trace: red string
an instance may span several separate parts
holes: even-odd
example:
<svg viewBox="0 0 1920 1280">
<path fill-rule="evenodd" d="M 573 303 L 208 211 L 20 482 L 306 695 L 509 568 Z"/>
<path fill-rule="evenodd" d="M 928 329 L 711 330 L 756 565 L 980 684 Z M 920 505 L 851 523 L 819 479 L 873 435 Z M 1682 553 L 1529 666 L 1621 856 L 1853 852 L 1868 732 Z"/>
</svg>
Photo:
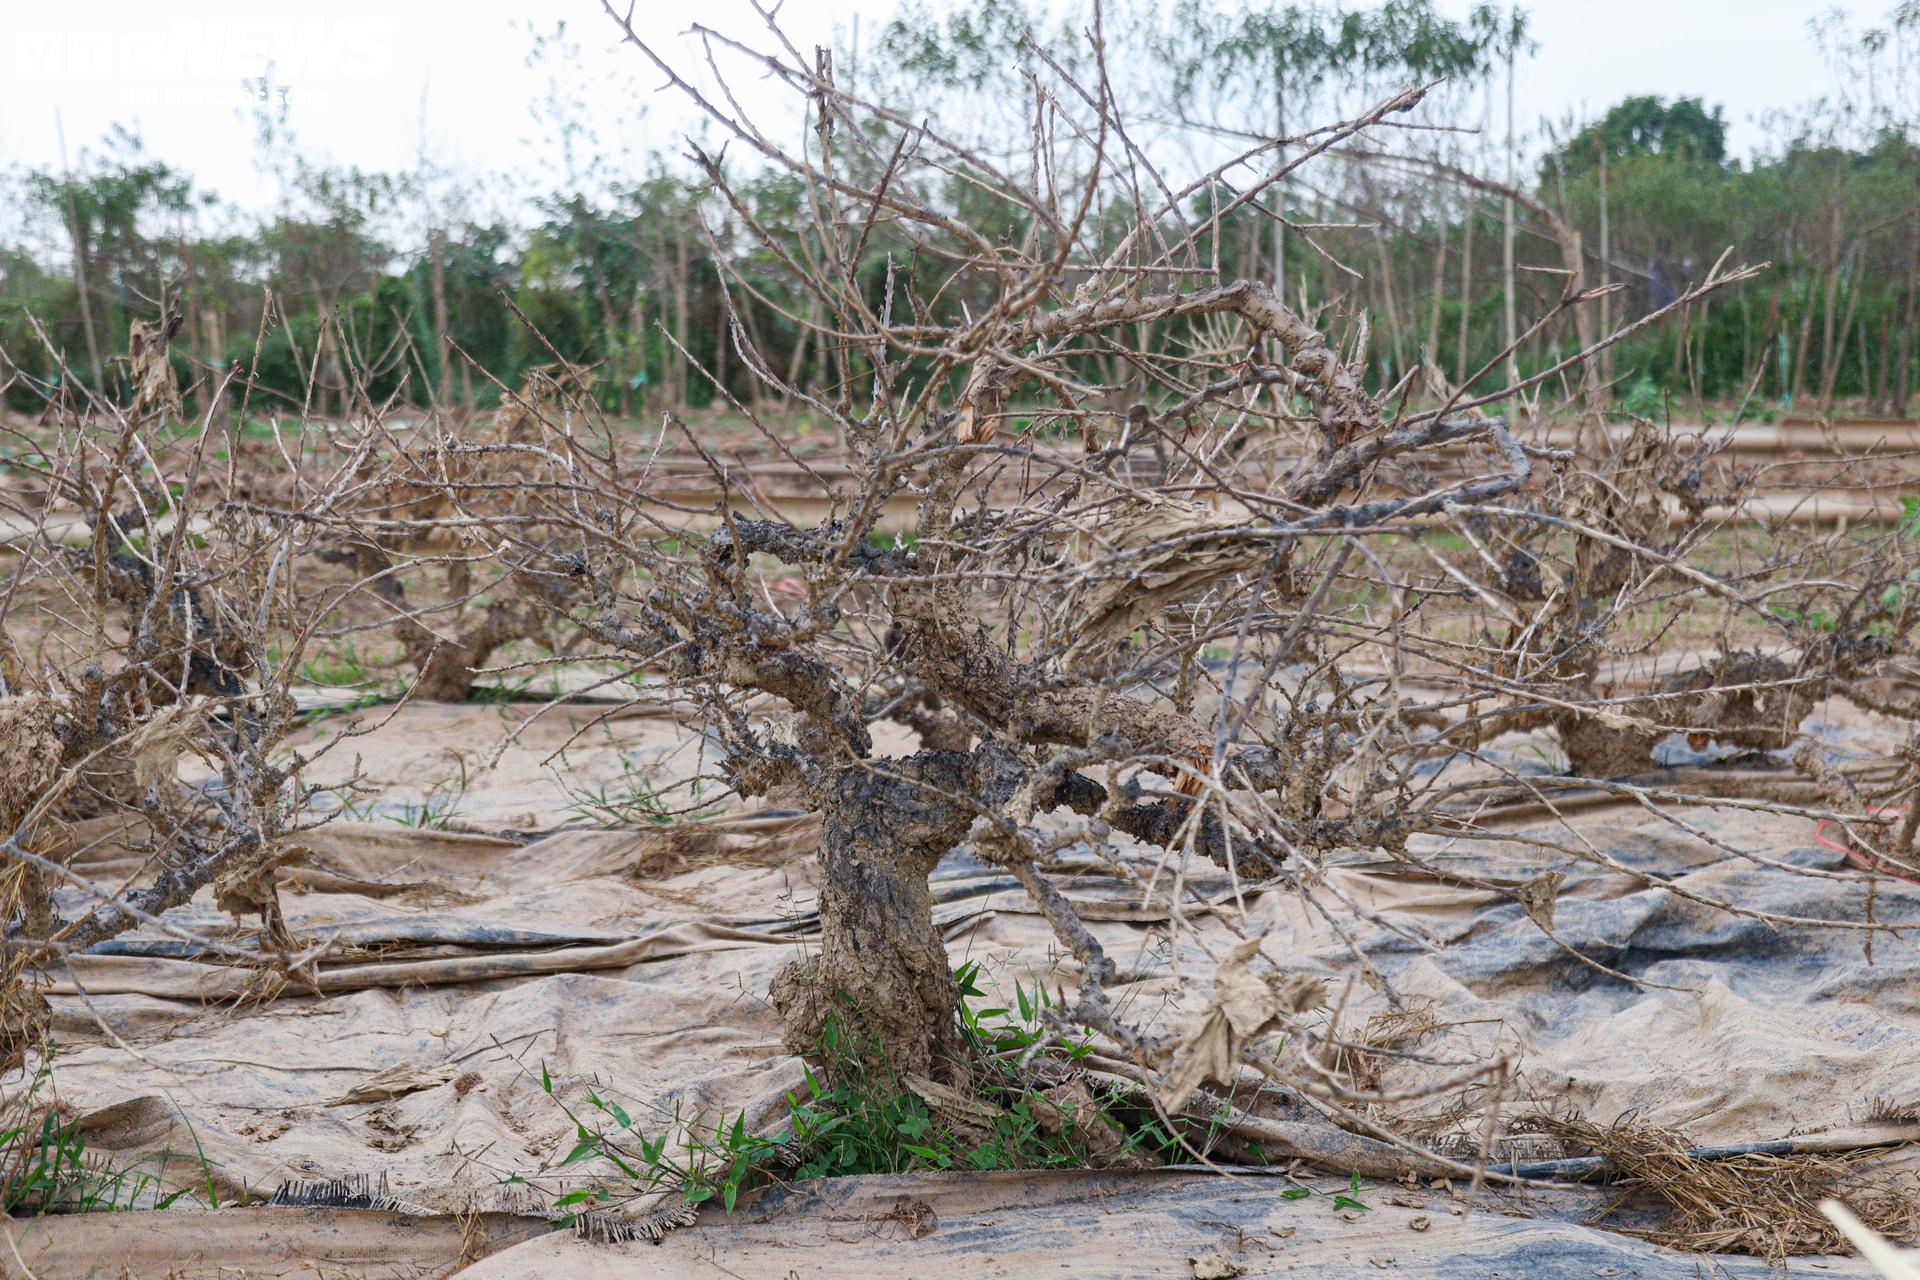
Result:
<svg viewBox="0 0 1920 1280">
<path fill-rule="evenodd" d="M 1816 843 L 1846 856 L 1848 860 L 1861 868 L 1886 874 L 1914 884 L 1920 884 L 1920 874 L 1880 858 L 1874 857 L 1855 849 L 1849 845 L 1829 838 L 1823 833 L 1833 820 L 1824 818 L 1817 823 L 1814 834 Z M 1898 815 L 1906 813 L 1906 806 L 1871 808 L 1868 812 L 1876 816 L 1882 814 Z"/>
</svg>

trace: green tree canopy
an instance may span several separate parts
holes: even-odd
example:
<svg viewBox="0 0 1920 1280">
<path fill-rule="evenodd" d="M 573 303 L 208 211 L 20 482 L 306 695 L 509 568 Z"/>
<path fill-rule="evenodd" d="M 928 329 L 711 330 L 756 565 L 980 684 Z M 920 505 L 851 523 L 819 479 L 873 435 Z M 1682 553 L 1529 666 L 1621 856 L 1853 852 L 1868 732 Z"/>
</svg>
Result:
<svg viewBox="0 0 1920 1280">
<path fill-rule="evenodd" d="M 1722 167 L 1726 162 L 1727 125 L 1720 105 L 1709 110 L 1700 97 L 1682 97 L 1670 101 L 1651 95 L 1630 96 L 1608 110 L 1602 120 L 1580 132 L 1562 149 L 1561 159 L 1570 174 L 1596 168 L 1603 149 L 1611 161 L 1629 157 L 1655 157 Z"/>
</svg>

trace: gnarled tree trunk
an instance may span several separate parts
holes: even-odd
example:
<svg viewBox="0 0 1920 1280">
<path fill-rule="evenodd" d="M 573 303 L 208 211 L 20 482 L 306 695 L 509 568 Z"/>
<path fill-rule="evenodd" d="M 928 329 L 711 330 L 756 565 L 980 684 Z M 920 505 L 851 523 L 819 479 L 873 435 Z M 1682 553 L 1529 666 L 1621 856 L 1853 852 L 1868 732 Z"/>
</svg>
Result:
<svg viewBox="0 0 1920 1280">
<path fill-rule="evenodd" d="M 915 1074 L 950 1079 L 963 1072 L 956 1014 L 960 996 L 941 935 L 933 924 L 928 877 L 942 856 L 963 839 L 975 813 L 958 799 L 970 785 L 973 759 L 963 752 L 931 750 L 877 768 L 861 763 L 838 768 L 816 790 L 815 802 L 822 812 L 821 952 L 788 968 L 777 981 L 771 995 L 784 1020 L 787 1051 L 832 1060 L 853 1060 L 895 1075 Z"/>
</svg>

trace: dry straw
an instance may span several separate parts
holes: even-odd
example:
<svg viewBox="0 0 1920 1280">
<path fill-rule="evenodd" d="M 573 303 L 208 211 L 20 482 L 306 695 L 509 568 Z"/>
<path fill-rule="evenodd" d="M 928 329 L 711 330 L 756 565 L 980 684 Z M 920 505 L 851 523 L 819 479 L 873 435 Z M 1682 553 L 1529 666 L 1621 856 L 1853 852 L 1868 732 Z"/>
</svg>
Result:
<svg viewBox="0 0 1920 1280">
<path fill-rule="evenodd" d="M 1705 1160 L 1692 1153 L 1696 1145 L 1674 1130 L 1631 1116 L 1605 1127 L 1574 1119 L 1554 1121 L 1547 1127 L 1565 1142 L 1608 1157 L 1622 1174 L 1623 1195 L 1594 1217 L 1597 1222 L 1651 1197 L 1664 1216 L 1656 1228 L 1618 1228 L 1667 1246 L 1702 1253 L 1747 1253 L 1778 1260 L 1787 1256 L 1844 1252 L 1850 1242 L 1822 1205 L 1841 1196 L 1873 1231 L 1910 1240 L 1920 1226 L 1920 1205 L 1911 1173 L 1890 1174 L 1870 1167 L 1875 1154 L 1752 1154 Z"/>
</svg>

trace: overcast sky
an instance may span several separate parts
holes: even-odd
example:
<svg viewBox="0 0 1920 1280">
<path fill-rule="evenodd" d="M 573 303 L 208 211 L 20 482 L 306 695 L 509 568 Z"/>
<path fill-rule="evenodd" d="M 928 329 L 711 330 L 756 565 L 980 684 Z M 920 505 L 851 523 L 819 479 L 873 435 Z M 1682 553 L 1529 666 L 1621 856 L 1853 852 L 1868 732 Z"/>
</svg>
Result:
<svg viewBox="0 0 1920 1280">
<path fill-rule="evenodd" d="M 96 0 L 83 6 L 7 2 L 0 15 L 0 164 L 57 164 L 61 125 L 70 156 L 92 146 L 116 123 L 136 128 L 152 152 L 244 206 L 268 202 L 276 188 L 256 164 L 240 83 L 271 61 L 293 95 L 289 121 L 307 152 L 374 170 L 412 165 L 423 144 L 451 166 L 472 171 L 532 168 L 538 132 L 528 104 L 549 94 L 548 73 L 526 65 L 534 36 L 564 18 L 581 46 L 585 74 L 562 88 L 584 94 L 617 141 L 637 151 L 669 144 L 685 116 L 632 49 L 614 49 L 615 30 L 596 0 L 331 1 L 324 6 L 275 0 Z M 1592 116 L 1627 94 L 1695 95 L 1726 108 L 1736 155 L 1763 145 L 1762 116 L 1829 91 L 1829 75 L 1808 33 L 1808 21 L 1833 5 L 1795 0 L 1535 0 L 1528 7 L 1541 48 L 1520 70 L 1516 92 L 1522 128 L 1543 117 Z M 678 36 L 691 20 L 746 34 L 760 29 L 746 0 L 637 0 L 636 25 L 652 41 L 685 49 Z M 798 46 L 827 43 L 859 13 L 867 31 L 893 7 L 884 0 L 786 0 L 782 19 Z M 1447 11 L 1464 14 L 1472 0 L 1440 0 Z M 1878 16 L 1879 5 L 1852 11 L 1861 22 Z"/>
</svg>

